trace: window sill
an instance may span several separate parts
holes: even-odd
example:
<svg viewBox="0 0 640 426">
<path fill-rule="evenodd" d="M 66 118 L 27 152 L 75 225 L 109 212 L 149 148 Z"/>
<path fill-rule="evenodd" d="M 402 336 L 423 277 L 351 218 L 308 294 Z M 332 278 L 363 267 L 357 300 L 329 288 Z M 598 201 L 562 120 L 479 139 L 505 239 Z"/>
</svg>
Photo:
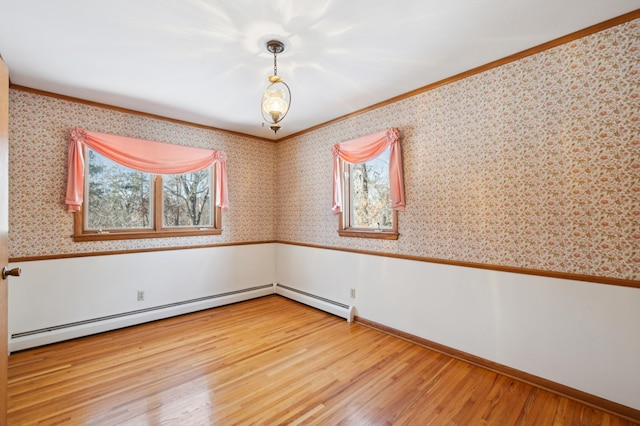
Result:
<svg viewBox="0 0 640 426">
<path fill-rule="evenodd" d="M 399 236 L 399 233 L 392 230 L 385 231 L 365 230 L 359 230 L 352 228 L 347 229 L 342 229 L 338 230 L 338 234 L 342 237 L 370 238 L 373 239 L 397 240 Z"/>
<path fill-rule="evenodd" d="M 222 231 L 221 229 L 208 229 L 204 230 L 190 229 L 186 230 L 173 230 L 151 231 L 110 232 L 100 232 L 77 234 L 72 235 L 74 242 L 102 241 L 115 240 L 126 240 L 136 239 L 159 238 L 182 237 L 194 236 L 215 235 L 221 235 Z"/>
</svg>

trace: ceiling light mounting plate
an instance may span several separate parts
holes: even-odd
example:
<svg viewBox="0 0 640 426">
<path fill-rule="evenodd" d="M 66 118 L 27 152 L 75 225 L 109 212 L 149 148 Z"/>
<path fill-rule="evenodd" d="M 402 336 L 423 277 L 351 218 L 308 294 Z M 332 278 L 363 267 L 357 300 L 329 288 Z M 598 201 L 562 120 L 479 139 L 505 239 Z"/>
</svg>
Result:
<svg viewBox="0 0 640 426">
<path fill-rule="evenodd" d="M 266 46 L 268 51 L 274 54 L 279 54 L 283 52 L 285 48 L 285 46 L 283 42 L 278 40 L 271 40 L 266 42 Z"/>
</svg>

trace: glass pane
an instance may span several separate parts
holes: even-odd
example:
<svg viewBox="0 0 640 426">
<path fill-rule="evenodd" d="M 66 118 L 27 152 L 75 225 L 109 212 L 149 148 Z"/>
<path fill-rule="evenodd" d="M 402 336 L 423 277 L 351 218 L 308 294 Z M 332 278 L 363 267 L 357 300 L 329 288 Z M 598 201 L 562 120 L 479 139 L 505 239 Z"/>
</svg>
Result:
<svg viewBox="0 0 640 426">
<path fill-rule="evenodd" d="M 163 176 L 163 227 L 199 227 L 213 226 L 211 191 L 212 186 L 211 175 L 211 168 L 199 171 L 185 174 Z"/>
<path fill-rule="evenodd" d="M 152 227 L 152 174 L 136 171 L 120 165 L 91 150 L 88 150 L 88 174 L 85 227 L 89 230 L 132 229 L 143 229 Z"/>
<path fill-rule="evenodd" d="M 388 147 L 381 155 L 367 162 L 351 165 L 350 178 L 350 209 L 351 227 L 382 229 L 393 229 L 393 219 L 391 203 L 389 176 L 389 161 L 390 151 Z"/>
</svg>

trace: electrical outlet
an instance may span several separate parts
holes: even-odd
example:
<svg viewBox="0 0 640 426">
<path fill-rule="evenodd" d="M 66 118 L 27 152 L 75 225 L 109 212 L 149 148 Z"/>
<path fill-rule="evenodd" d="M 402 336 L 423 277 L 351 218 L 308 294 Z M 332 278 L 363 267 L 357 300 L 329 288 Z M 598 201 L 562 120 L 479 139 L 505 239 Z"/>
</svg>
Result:
<svg viewBox="0 0 640 426">
<path fill-rule="evenodd" d="M 140 301 L 144 301 L 144 291 L 138 291 L 137 294 L 137 300 Z"/>
<path fill-rule="evenodd" d="M 356 296 L 356 292 L 355 288 L 351 288 L 350 291 L 350 296 L 351 298 L 355 298 Z"/>
</svg>

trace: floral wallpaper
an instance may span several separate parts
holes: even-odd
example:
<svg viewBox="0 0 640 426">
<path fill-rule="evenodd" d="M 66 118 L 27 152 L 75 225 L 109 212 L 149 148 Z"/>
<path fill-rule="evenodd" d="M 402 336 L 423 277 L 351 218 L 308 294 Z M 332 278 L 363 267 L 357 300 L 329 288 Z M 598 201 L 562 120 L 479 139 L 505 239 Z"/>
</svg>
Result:
<svg viewBox="0 0 640 426">
<path fill-rule="evenodd" d="M 332 124 L 277 144 L 277 236 L 279 240 L 441 259 L 632 280 L 640 280 L 640 20 L 635 20 L 560 46 Z M 401 130 L 407 209 L 399 214 L 399 240 L 391 241 L 338 237 L 338 218 L 331 213 L 331 145 L 390 127 Z"/>
<path fill-rule="evenodd" d="M 275 161 L 276 147 L 274 143 L 226 133 L 60 99 L 20 90 L 10 89 L 9 109 L 9 185 L 10 223 L 9 256 L 13 258 L 70 254 L 79 253 L 256 241 L 275 240 Z M 72 242 L 73 215 L 66 212 L 65 199 L 69 131 L 74 125 L 93 131 L 225 151 L 227 155 L 230 207 L 222 216 L 223 235 L 211 236 L 90 242 Z"/>
</svg>

